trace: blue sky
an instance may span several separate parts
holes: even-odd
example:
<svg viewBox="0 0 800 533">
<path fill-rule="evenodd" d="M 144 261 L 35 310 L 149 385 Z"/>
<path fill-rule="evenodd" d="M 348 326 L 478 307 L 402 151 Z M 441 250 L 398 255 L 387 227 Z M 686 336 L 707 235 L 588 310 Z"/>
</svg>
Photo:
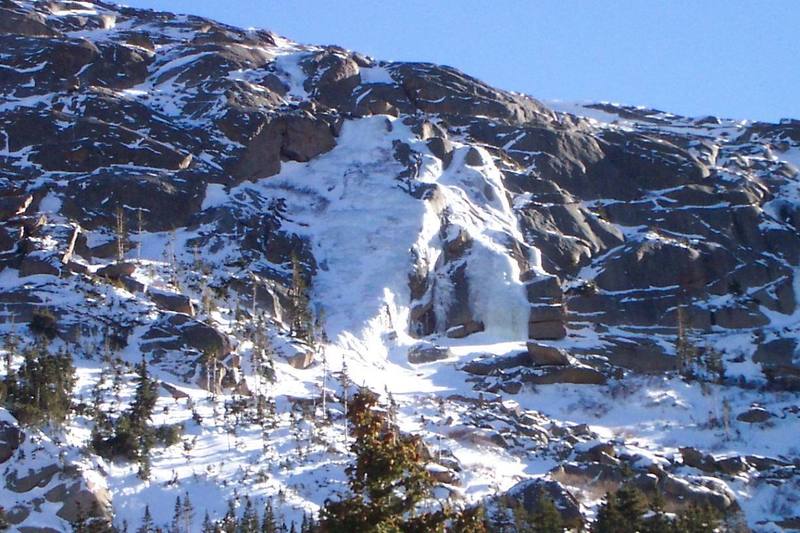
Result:
<svg viewBox="0 0 800 533">
<path fill-rule="evenodd" d="M 337 44 L 381 59 L 427 61 L 454 66 L 495 86 L 527 93 L 541 99 L 609 101 L 648 106 L 688 115 L 707 115 L 775 121 L 782 117 L 800 118 L 800 0 L 484 0 L 370 0 L 123 0 L 127 5 L 203 15 L 239 26 L 267 28 L 299 42 L 318 44 Z"/>
</svg>

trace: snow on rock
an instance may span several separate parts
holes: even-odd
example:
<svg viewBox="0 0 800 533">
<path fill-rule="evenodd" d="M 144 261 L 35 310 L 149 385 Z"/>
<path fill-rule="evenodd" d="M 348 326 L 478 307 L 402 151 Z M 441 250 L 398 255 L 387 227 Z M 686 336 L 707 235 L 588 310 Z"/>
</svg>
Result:
<svg viewBox="0 0 800 533">
<path fill-rule="evenodd" d="M 19 527 L 70 530 L 67 502 L 92 497 L 117 526 L 136 528 L 147 505 L 158 526 L 170 523 L 176 498 L 189 498 L 196 511 L 190 530 L 198 530 L 205 513 L 219 520 L 231 499 L 240 510 L 248 496 L 259 510 L 269 499 L 287 524 L 346 491 L 347 441 L 343 399 L 363 385 L 383 395 L 401 430 L 422 436 L 427 468 L 441 484 L 436 495 L 461 503 L 488 502 L 514 487 L 550 487 L 591 520 L 602 494 L 632 473 L 643 486 L 667 490 L 677 510 L 685 501 L 709 502 L 731 516 L 740 509 L 753 530 L 776 530 L 796 519 L 800 367 L 800 127 L 795 120 L 769 124 L 710 117 L 684 117 L 653 109 L 606 103 L 546 103 L 496 89 L 446 66 L 380 62 L 340 48 L 302 45 L 259 29 L 242 30 L 197 17 L 119 8 L 105 3 L 6 1 L 3 11 L 29 21 L 6 39 L 0 88 L 0 328 L 5 339 L 0 360 L 5 371 L 23 364 L 23 351 L 49 338 L 49 350 L 72 353 L 76 372 L 73 413 L 61 427 L 21 428 L 8 411 L 0 408 L 0 455 L 6 472 L 0 502 Z M 135 366 L 144 358 L 160 387 L 151 425 L 175 427 L 177 442 L 152 447 L 150 480 L 139 479 L 136 463 L 101 458 L 89 445 L 101 412 L 116 421 L 133 400 Z M 308 320 L 294 315 L 301 284 L 308 285 Z M 538 358 L 527 348 L 531 336 L 537 349 L 562 355 Z"/>
</svg>

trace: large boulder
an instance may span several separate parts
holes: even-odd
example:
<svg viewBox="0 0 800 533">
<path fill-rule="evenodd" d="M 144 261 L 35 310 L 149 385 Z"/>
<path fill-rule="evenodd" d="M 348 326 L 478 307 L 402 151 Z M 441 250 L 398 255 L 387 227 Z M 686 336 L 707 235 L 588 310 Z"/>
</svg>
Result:
<svg viewBox="0 0 800 533">
<path fill-rule="evenodd" d="M 238 158 L 232 164 L 231 171 L 237 180 L 254 180 L 271 176 L 280 172 L 282 160 L 305 162 L 332 149 L 335 145 L 335 138 L 330 125 L 325 121 L 305 115 L 289 115 L 279 117 L 263 122 Z"/>
<path fill-rule="evenodd" d="M 0 463 L 3 463 L 10 459 L 23 441 L 24 441 L 25 435 L 19 428 L 3 420 L 0 424 Z"/>
<path fill-rule="evenodd" d="M 57 36 L 61 33 L 48 26 L 44 17 L 34 12 L 22 13 L 18 13 L 8 9 L 0 8 L 0 34 L 12 34 L 39 37 L 53 37 Z"/>
<path fill-rule="evenodd" d="M 0 195 L 0 220 L 4 220 L 25 213 L 28 208 L 31 204 L 33 199 L 33 195 L 15 195 Z"/>
<path fill-rule="evenodd" d="M 135 272 L 136 268 L 135 263 L 127 262 L 117 262 L 99 268 L 96 273 L 99 276 L 114 280 L 119 280 L 122 278 L 131 276 Z"/>
<path fill-rule="evenodd" d="M 77 220 L 82 226 L 90 229 L 115 227 L 115 208 L 124 206 L 125 225 L 129 228 L 138 228 L 140 211 L 142 215 L 142 229 L 148 231 L 170 231 L 186 225 L 194 214 L 199 211 L 204 198 L 207 175 L 202 175 L 190 170 L 173 172 L 158 169 L 136 170 L 113 168 L 96 172 L 85 179 L 75 179 L 68 182 L 61 211 L 64 215 Z M 102 209 L 97 208 L 104 205 L 109 207 Z"/>
<path fill-rule="evenodd" d="M 187 315 L 175 313 L 164 317 L 154 323 L 142 337 L 141 349 L 145 352 L 162 352 L 180 350 L 187 350 L 199 355 L 220 359 L 227 355 L 231 351 L 231 346 L 227 336 L 205 323 L 193 319 Z"/>
<path fill-rule="evenodd" d="M 772 413 L 761 407 L 753 407 L 737 415 L 737 420 L 747 423 L 753 424 L 766 422 L 772 418 Z"/>
<path fill-rule="evenodd" d="M 106 487 L 81 479 L 70 486 L 64 495 L 61 508 L 56 512 L 57 516 L 69 522 L 73 523 L 81 517 L 98 518 L 108 521 L 112 518 L 111 496 Z"/>
<path fill-rule="evenodd" d="M 561 516 L 563 524 L 570 529 L 581 529 L 584 521 L 579 502 L 570 491 L 557 481 L 542 479 L 521 481 L 509 490 L 506 495 L 521 504 L 526 511 L 531 514 L 538 512 L 542 499 L 548 499 L 552 501 Z"/>
<path fill-rule="evenodd" d="M 452 356 L 451 351 L 447 348 L 428 343 L 419 343 L 409 348 L 407 356 L 409 363 L 415 364 L 428 363 L 446 359 Z"/>
<path fill-rule="evenodd" d="M 528 331 L 528 335 L 530 339 L 539 340 L 558 340 L 566 337 L 566 318 L 565 308 L 560 304 L 551 305 L 545 304 L 531 306 L 529 314 Z"/>
<path fill-rule="evenodd" d="M 797 364 L 798 354 L 798 343 L 796 339 L 788 337 L 775 339 L 759 344 L 753 356 L 753 361 L 766 366 L 791 366 Z"/>
<path fill-rule="evenodd" d="M 61 467 L 56 464 L 48 464 L 35 470 L 29 469 L 27 473 L 20 478 L 15 471 L 7 478 L 7 486 L 15 492 L 20 493 L 28 492 L 37 487 L 44 487 L 49 483 L 57 473 L 61 472 Z"/>
<path fill-rule="evenodd" d="M 570 365 L 570 360 L 566 351 L 560 348 L 529 341 L 527 344 L 527 348 L 531 363 L 536 366 L 547 366 L 551 365 L 562 366 Z"/>
<path fill-rule="evenodd" d="M 147 293 L 150 298 L 157 307 L 161 309 L 193 316 L 195 312 L 191 299 L 187 296 L 173 292 L 150 288 Z"/>
</svg>

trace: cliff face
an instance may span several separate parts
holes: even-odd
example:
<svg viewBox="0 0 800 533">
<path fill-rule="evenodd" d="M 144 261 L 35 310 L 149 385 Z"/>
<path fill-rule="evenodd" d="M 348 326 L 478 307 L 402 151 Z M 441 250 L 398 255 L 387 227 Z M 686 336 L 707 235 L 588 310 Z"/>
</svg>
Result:
<svg viewBox="0 0 800 533">
<path fill-rule="evenodd" d="M 546 486 L 577 516 L 591 517 L 592 502 L 632 471 L 639 486 L 664 493 L 672 507 L 705 501 L 730 514 L 742 508 L 750 527 L 789 523 L 797 496 L 796 454 L 790 431 L 798 425 L 800 284 L 800 122 L 753 123 L 605 104 L 551 105 L 497 89 L 447 66 L 379 61 L 341 48 L 300 45 L 266 31 L 246 31 L 197 17 L 130 9 L 104 3 L 0 1 L 0 320 L 4 334 L 31 345 L 42 328 L 29 326 L 47 311 L 51 351 L 68 350 L 77 369 L 75 404 L 94 396 L 95 407 L 119 415 L 130 400 L 130 367 L 144 356 L 162 386 L 156 422 L 184 424 L 183 445 L 153 450 L 153 478 L 145 484 L 125 462 L 107 462 L 85 448 L 95 421 L 78 411 L 60 428 L 22 430 L 4 411 L 6 480 L 48 471 L 33 484 L 7 483 L 0 502 L 21 526 L 66 528 L 79 497 L 98 502 L 95 511 L 135 525 L 148 504 L 158 522 L 168 522 L 176 495 L 189 494 L 197 507 L 220 517 L 228 497 L 282 497 L 282 511 L 290 520 L 336 493 L 347 456 L 341 416 L 342 371 L 357 384 L 394 394 L 402 430 L 420 433 L 436 450 L 437 472 L 452 496 L 476 502 L 519 483 L 515 495 Z M 269 428 L 227 413 L 232 400 L 264 396 L 275 406 Z M 314 333 L 298 335 L 297 281 L 307 284 Z M 59 461 L 32 461 L 32 438 L 61 453 Z M 330 396 L 328 423 L 315 424 L 322 396 Z"/>
</svg>

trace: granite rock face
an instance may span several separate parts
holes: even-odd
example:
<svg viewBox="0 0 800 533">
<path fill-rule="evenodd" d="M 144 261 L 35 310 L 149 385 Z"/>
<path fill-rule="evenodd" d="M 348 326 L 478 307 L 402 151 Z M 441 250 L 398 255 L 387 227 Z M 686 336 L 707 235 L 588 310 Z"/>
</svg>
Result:
<svg viewBox="0 0 800 533">
<path fill-rule="evenodd" d="M 730 372 L 715 375 L 716 385 L 771 392 L 800 391 L 800 122 L 791 119 L 776 124 L 681 116 L 650 109 L 604 104 L 566 106 L 495 88 L 451 67 L 422 63 L 380 61 L 336 46 L 304 46 L 263 30 L 240 29 L 202 18 L 121 7 L 107 2 L 0 0 L 0 326 L 33 342 L 46 317 L 48 341 L 91 362 L 112 352 L 134 365 L 143 355 L 178 403 L 194 397 L 180 387 L 250 398 L 259 396 L 266 376 L 298 381 L 292 392 L 322 390 L 301 380 L 330 370 L 324 347 L 361 365 L 359 378 L 401 370 L 472 406 L 473 426 L 453 428 L 447 437 L 485 448 L 545 452 L 565 463 L 539 481 L 525 481 L 509 493 L 531 512 L 542 493 L 554 499 L 563 517 L 578 528 L 583 519 L 575 487 L 590 480 L 594 491 L 630 482 L 664 493 L 676 509 L 689 500 L 727 510 L 737 505 L 728 491 L 703 479 L 684 480 L 686 467 L 717 477 L 759 470 L 767 486 L 789 478 L 790 462 L 753 455 L 716 458 L 691 447 L 665 471 L 632 459 L 633 481 L 623 475 L 623 459 L 615 454 L 572 448 L 592 440 L 588 426 L 567 430 L 501 404 L 504 395 L 525 401 L 529 392 L 548 387 L 580 396 L 569 408 L 593 407 L 592 390 L 625 397 L 627 376 L 644 380 L 669 379 L 686 370 L 676 355 L 682 341 L 698 366 L 717 357 Z M 20 466 L 8 482 L 21 501 L 10 511 L 17 524 L 35 523 L 41 498 L 60 505 L 53 513 L 68 522 L 89 505 L 110 517 L 111 497 L 98 470 L 61 461 L 27 467 L 25 431 L 10 420 L 0 422 L 0 462 Z M 725 429 L 765 430 L 796 414 L 748 404 L 727 415 Z M 438 456 L 440 479 L 461 482 L 456 460 Z M 494 430 L 512 420 L 513 431 Z M 712 380 L 697 368 L 694 378 Z"/>
</svg>

